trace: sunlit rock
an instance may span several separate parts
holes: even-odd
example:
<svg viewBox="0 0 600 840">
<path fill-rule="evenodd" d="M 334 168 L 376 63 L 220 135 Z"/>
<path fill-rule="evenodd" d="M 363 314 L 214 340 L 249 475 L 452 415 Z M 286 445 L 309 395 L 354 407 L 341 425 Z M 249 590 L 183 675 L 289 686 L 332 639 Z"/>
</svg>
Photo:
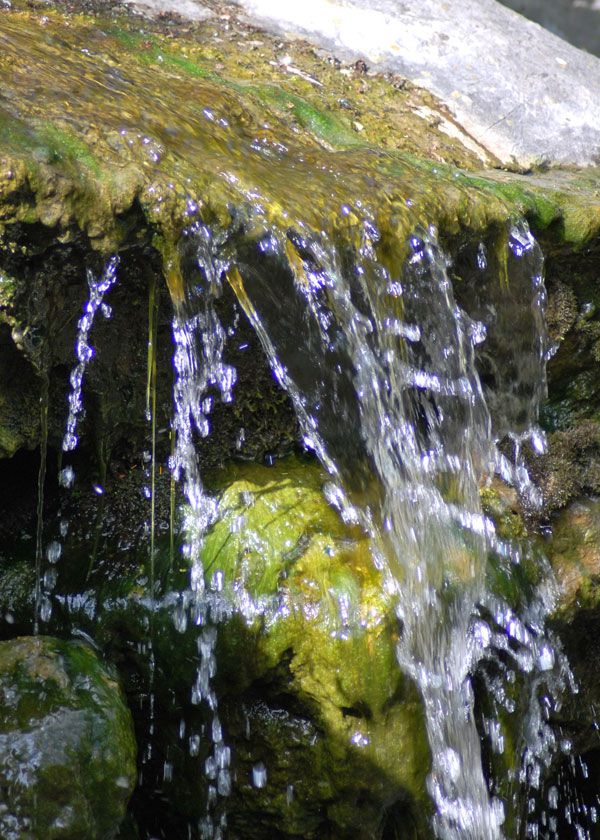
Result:
<svg viewBox="0 0 600 840">
<path fill-rule="evenodd" d="M 326 477 L 318 466 L 289 459 L 272 468 L 255 465 L 231 469 L 219 499 L 219 519 L 207 537 L 202 559 L 208 580 L 222 580 L 223 607 L 234 611 L 218 630 L 217 683 L 221 699 L 232 716 L 228 732 L 236 754 L 235 767 L 243 809 L 231 817 L 242 837 L 265 837 L 279 825 L 287 836 L 322 836 L 327 823 L 333 825 L 335 837 L 370 837 L 386 820 L 401 838 L 416 830 L 421 837 L 427 807 L 424 787 L 429 761 L 421 702 L 415 689 L 398 669 L 394 648 L 401 630 L 394 616 L 392 596 L 386 594 L 371 558 L 368 542 L 359 530 L 344 526 L 321 492 Z M 268 773 L 265 785 L 252 784 L 252 765 L 262 760 Z M 293 790 L 292 802 L 285 804 L 289 787 Z M 309 767 L 319 766 L 318 777 L 313 777 Z"/>
<path fill-rule="evenodd" d="M 455 0 L 442 4 L 434 0 L 419 3 L 418 8 L 389 0 L 338 3 L 325 0 L 311 0 L 303 5 L 279 3 L 275 0 L 236 0 L 253 19 L 284 32 L 308 38 L 314 43 L 345 56 L 366 58 L 372 68 L 400 73 L 440 97 L 464 129 L 500 161 L 528 166 L 535 163 L 597 165 L 600 146 L 600 110 L 594 102 L 594 91 L 600 83 L 600 62 L 596 57 L 579 50 L 539 26 L 491 0 Z"/>
</svg>

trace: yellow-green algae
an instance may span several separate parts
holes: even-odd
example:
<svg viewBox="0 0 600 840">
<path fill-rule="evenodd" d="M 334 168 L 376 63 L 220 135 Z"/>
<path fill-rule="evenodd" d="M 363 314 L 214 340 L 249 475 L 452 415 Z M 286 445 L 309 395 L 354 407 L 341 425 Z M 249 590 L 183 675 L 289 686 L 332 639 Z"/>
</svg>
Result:
<svg viewBox="0 0 600 840">
<path fill-rule="evenodd" d="M 357 754 L 422 804 L 426 804 L 424 783 L 429 759 L 419 696 L 397 667 L 395 647 L 400 631 L 394 618 L 394 605 L 374 565 L 368 540 L 360 530 L 343 525 L 337 512 L 325 502 L 321 487 L 328 477 L 316 463 L 290 457 L 274 466 L 233 465 L 219 473 L 211 485 L 219 500 L 219 518 L 207 536 L 201 560 L 208 580 L 217 570 L 224 573 L 225 593 L 247 593 L 244 619 L 238 612 L 219 637 L 219 667 L 225 693 L 242 694 L 246 684 L 276 672 L 287 657 L 293 695 L 310 708 L 318 725 L 324 727 L 341 760 Z M 518 564 L 499 556 L 489 556 L 487 575 L 489 589 L 519 610 L 544 574 L 531 546 Z M 514 491 L 499 481 L 481 491 L 485 512 L 494 519 L 501 539 L 526 543 L 526 532 Z M 522 738 L 520 719 L 499 709 L 492 713 L 499 718 L 506 751 L 500 756 L 487 756 L 498 773 L 502 793 L 510 803 L 518 784 Z M 517 706 L 524 682 L 519 678 L 510 689 Z M 518 810 L 507 813 L 507 828 L 512 831 Z"/>
<path fill-rule="evenodd" d="M 353 225 L 342 215 L 342 206 L 355 210 L 354 222 L 369 216 L 394 245 L 392 260 L 403 259 L 405 238 L 418 225 L 436 224 L 444 237 L 466 230 L 475 234 L 518 213 L 528 215 L 538 232 L 549 227 L 557 238 L 578 248 L 594 237 L 600 227 L 597 172 L 535 178 L 476 173 L 479 159 L 415 113 L 419 108 L 436 106 L 430 95 L 394 79 L 367 76 L 326 62 L 305 46 L 285 45 L 288 56 L 281 56 L 281 45 L 265 34 L 237 31 L 230 37 L 213 21 L 179 36 L 139 30 L 139 23 L 98 19 L 46 10 L 42 16 L 18 4 L 0 14 L 0 226 L 16 221 L 57 226 L 63 237 L 73 224 L 88 234 L 95 249 L 114 250 L 130 234 L 123 217 L 137 202 L 166 259 L 174 296 L 181 295 L 175 244 L 186 221 L 186 200 L 192 196 L 205 222 L 226 227 L 239 212 L 255 222 L 256 232 L 268 225 L 284 231 L 300 227 L 354 239 Z"/>
<path fill-rule="evenodd" d="M 293 692 L 313 713 L 318 725 L 326 730 L 340 762 L 360 760 L 377 768 L 392 784 L 408 792 L 426 807 L 425 779 L 430 761 L 420 700 L 416 689 L 401 675 L 394 652 L 398 634 L 392 602 L 373 563 L 369 544 L 361 530 L 343 525 L 338 513 L 325 502 L 321 488 L 327 476 L 317 464 L 291 457 L 273 467 L 257 465 L 235 466 L 219 474 L 219 518 L 207 536 L 202 558 L 207 579 L 217 570 L 224 573 L 227 593 L 246 592 L 245 620 L 238 614 L 220 637 L 219 672 L 233 675 L 227 681 L 248 682 L 276 669 L 287 656 Z M 261 607 L 254 614 L 250 602 Z"/>
<path fill-rule="evenodd" d="M 571 619 L 581 610 L 597 610 L 600 599 L 599 585 L 600 579 L 600 501 L 596 498 L 583 498 L 572 503 L 560 513 L 553 523 L 553 536 L 548 546 L 549 556 L 560 587 L 561 597 L 558 611 L 560 615 Z"/>
</svg>

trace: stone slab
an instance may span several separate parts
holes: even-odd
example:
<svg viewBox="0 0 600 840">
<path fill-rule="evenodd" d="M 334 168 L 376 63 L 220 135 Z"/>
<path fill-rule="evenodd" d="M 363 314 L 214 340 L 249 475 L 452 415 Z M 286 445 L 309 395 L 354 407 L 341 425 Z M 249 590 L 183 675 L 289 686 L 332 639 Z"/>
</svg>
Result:
<svg viewBox="0 0 600 840">
<path fill-rule="evenodd" d="M 443 100 L 464 128 L 480 143 L 507 164 L 513 162 L 525 166 L 536 163 L 588 165 L 600 162 L 600 60 L 566 43 L 543 28 L 491 0 L 421 0 L 418 6 L 395 0 L 304 0 L 303 4 L 281 3 L 276 0 L 239 0 L 247 12 L 263 23 L 305 37 L 328 48 L 363 57 L 373 68 L 396 72 L 427 88 Z"/>
<path fill-rule="evenodd" d="M 576 46 L 594 54 L 600 57 L 600 0 L 500 0 L 503 4 L 545 27 L 555 34 Z"/>
<path fill-rule="evenodd" d="M 587 166 L 600 164 L 600 60 L 561 39 L 494 0 L 422 0 L 417 4 L 395 0 L 305 0 L 301 3 L 272 0 L 235 0 L 239 12 L 256 24 L 290 37 L 300 37 L 345 59 L 364 59 L 372 70 L 397 73 L 426 88 L 442 100 L 468 134 L 505 164 L 525 167 L 538 164 Z M 214 3 L 189 0 L 132 0 L 127 5 L 160 11 L 170 10 L 182 16 L 201 18 Z M 227 10 L 228 3 L 218 5 L 221 10 Z"/>
</svg>

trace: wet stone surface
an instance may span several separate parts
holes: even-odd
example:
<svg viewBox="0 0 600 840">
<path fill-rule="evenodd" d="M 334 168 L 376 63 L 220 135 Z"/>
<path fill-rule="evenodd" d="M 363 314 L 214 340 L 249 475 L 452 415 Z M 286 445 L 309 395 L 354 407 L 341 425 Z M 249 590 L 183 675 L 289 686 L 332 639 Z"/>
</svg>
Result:
<svg viewBox="0 0 600 840">
<path fill-rule="evenodd" d="M 135 746 L 130 715 L 115 677 L 104 668 L 91 648 L 78 642 L 64 642 L 48 637 L 22 638 L 0 643 L 0 778 L 2 789 L 0 804 L 0 835 L 7 840 L 36 840 L 40 838 L 105 840 L 116 835 L 135 781 Z"/>
</svg>

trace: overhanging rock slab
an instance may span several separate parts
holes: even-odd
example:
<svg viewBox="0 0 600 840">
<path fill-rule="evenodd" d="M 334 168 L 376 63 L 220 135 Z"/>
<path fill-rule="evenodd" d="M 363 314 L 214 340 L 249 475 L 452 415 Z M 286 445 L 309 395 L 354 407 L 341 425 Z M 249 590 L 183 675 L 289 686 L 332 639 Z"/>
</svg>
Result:
<svg viewBox="0 0 600 840">
<path fill-rule="evenodd" d="M 274 0 L 238 0 L 245 9 L 257 19 L 336 50 L 363 56 L 374 68 L 400 73 L 438 96 L 449 106 L 465 129 L 505 163 L 513 162 L 526 166 L 535 163 L 587 165 L 600 161 L 600 60 L 564 42 L 540 26 L 490 0 L 423 0 L 417 5 L 389 0 L 306 0 L 301 4 L 278 2 Z"/>
<path fill-rule="evenodd" d="M 398 73 L 430 91 L 445 103 L 462 127 L 481 145 L 507 165 L 526 167 L 537 164 L 586 166 L 600 163 L 600 59 L 568 44 L 545 29 L 492 0 L 423 0 L 418 4 L 389 0 L 305 0 L 302 4 L 277 0 L 235 0 L 240 11 L 256 24 L 292 37 L 301 37 L 344 58 L 363 58 L 373 70 Z M 189 8 L 204 9 L 208 4 L 188 0 L 184 6 L 176 0 L 134 0 L 130 5 L 193 17 Z"/>
</svg>

